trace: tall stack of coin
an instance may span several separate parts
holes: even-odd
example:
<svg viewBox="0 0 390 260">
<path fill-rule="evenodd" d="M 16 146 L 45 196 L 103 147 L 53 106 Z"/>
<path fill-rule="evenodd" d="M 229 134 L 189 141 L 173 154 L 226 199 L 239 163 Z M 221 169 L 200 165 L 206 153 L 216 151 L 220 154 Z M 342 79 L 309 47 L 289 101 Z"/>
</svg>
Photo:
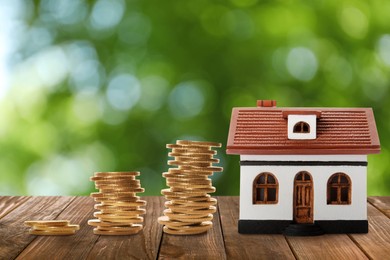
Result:
<svg viewBox="0 0 390 260">
<path fill-rule="evenodd" d="M 90 179 L 95 182 L 95 186 L 100 192 L 91 193 L 91 197 L 93 197 L 98 204 L 95 204 L 95 209 L 100 210 L 93 215 L 98 219 L 93 219 L 88 221 L 88 224 L 95 227 L 93 231 L 94 234 L 103 235 L 129 235 L 138 233 L 143 227 L 143 219 L 140 215 L 145 214 L 145 209 L 141 207 L 146 206 L 146 201 L 140 199 L 136 194 L 144 191 L 136 177 L 141 174 L 138 172 L 97 172 Z"/>
<path fill-rule="evenodd" d="M 203 233 L 210 229 L 212 225 L 213 214 L 216 210 L 217 199 L 211 197 L 208 193 L 213 193 L 216 189 L 212 186 L 212 182 L 209 176 L 213 175 L 213 172 L 219 172 L 224 169 L 221 167 L 214 167 L 212 163 L 219 163 L 218 159 L 213 158 L 217 152 L 211 147 L 221 147 L 221 143 L 190 141 L 179 140 L 174 144 L 169 144 L 166 146 L 172 150 L 167 154 L 175 160 L 168 160 L 168 165 L 178 166 L 175 168 L 170 168 L 167 172 L 163 172 L 167 185 L 171 188 L 162 190 L 162 193 L 168 201 L 165 204 L 164 216 L 159 217 L 158 222 L 164 225 L 163 230 L 165 233 L 177 235 L 189 235 Z"/>
</svg>

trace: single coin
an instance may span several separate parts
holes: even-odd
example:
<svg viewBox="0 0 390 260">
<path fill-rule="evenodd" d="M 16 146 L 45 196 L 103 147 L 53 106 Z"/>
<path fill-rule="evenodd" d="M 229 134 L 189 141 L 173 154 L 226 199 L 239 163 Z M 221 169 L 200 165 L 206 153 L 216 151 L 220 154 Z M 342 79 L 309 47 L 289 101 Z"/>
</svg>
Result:
<svg viewBox="0 0 390 260">
<path fill-rule="evenodd" d="M 170 209 L 165 209 L 163 212 L 164 215 L 169 217 L 169 218 L 178 220 L 187 219 L 193 219 L 197 218 L 199 219 L 208 217 L 209 215 L 215 212 L 215 210 L 213 211 L 209 210 L 199 211 L 201 210 L 192 211 L 188 210 L 188 211 L 184 213 L 174 212 Z"/>
<path fill-rule="evenodd" d="M 184 170 L 198 172 L 205 172 L 210 171 L 215 172 L 219 172 L 223 171 L 223 167 L 209 166 L 211 167 L 201 167 L 189 165 L 183 165 L 178 169 Z"/>
<path fill-rule="evenodd" d="M 213 175 L 213 173 L 207 172 L 206 172 L 199 174 L 195 173 L 195 174 L 189 171 L 187 171 L 185 172 L 178 169 L 176 170 L 170 169 L 170 171 L 169 172 L 165 172 L 161 175 L 165 178 L 172 178 L 173 182 L 175 179 L 180 180 L 186 181 L 201 180 L 211 180 L 207 177 Z"/>
<path fill-rule="evenodd" d="M 120 180 L 115 179 L 111 180 L 103 180 L 95 181 L 95 185 L 109 185 L 126 186 L 135 186 L 140 185 L 140 180 L 128 180 L 124 179 Z"/>
<path fill-rule="evenodd" d="M 202 148 L 186 148 L 182 147 L 178 148 L 173 148 L 172 146 L 171 151 L 171 152 L 176 154 L 187 155 L 195 153 L 200 154 L 209 154 L 213 155 L 217 154 L 217 151 L 213 150 L 206 150 Z"/>
<path fill-rule="evenodd" d="M 125 209 L 127 210 L 120 209 L 116 208 L 118 209 L 102 209 L 100 212 L 103 214 L 110 214 L 123 216 L 140 215 L 145 214 L 145 209 L 137 208 L 139 209 L 129 209 L 131 210 Z"/>
<path fill-rule="evenodd" d="M 96 198 L 131 198 L 135 196 L 135 193 L 141 192 L 145 192 L 143 188 L 134 189 L 134 190 L 130 192 L 119 192 L 121 191 L 109 193 L 94 192 L 90 194 L 91 197 Z"/>
<path fill-rule="evenodd" d="M 160 224 L 174 226 L 185 226 L 189 224 L 186 222 L 176 221 L 169 219 L 170 218 L 166 216 L 162 216 L 158 218 L 158 223 Z M 198 224 L 200 224 L 199 222 Z"/>
<path fill-rule="evenodd" d="M 121 199 L 115 198 L 94 198 L 95 201 L 100 202 L 105 205 L 124 204 L 131 202 L 135 202 L 140 200 L 140 197 L 138 196 L 132 196 L 134 197 L 119 198 Z"/>
<path fill-rule="evenodd" d="M 170 189 L 163 189 L 162 191 L 161 189 L 161 194 L 164 195 L 180 197 L 185 198 L 190 197 L 194 197 L 203 196 L 207 195 L 207 192 L 199 191 L 193 190 L 195 191 L 176 191 L 178 192 L 173 191 Z"/>
<path fill-rule="evenodd" d="M 30 226 L 36 225 L 49 226 L 65 226 L 69 224 L 71 222 L 68 220 L 34 220 L 30 221 L 25 221 L 24 224 Z"/>
<path fill-rule="evenodd" d="M 29 233 L 29 234 L 34 235 L 43 235 L 50 236 L 67 235 L 73 235 L 77 232 L 75 230 L 65 231 L 58 231 L 60 232 L 52 231 L 47 231 L 31 230 L 30 228 Z"/>
<path fill-rule="evenodd" d="M 213 154 L 194 153 L 184 153 L 186 154 L 181 153 L 177 153 L 169 152 L 168 155 L 170 157 L 181 157 L 186 158 L 203 159 L 213 159 Z"/>
<path fill-rule="evenodd" d="M 165 181 L 168 183 L 172 183 L 172 184 L 176 183 L 182 185 L 190 184 L 199 185 L 209 185 L 209 187 L 212 183 L 212 180 L 207 178 L 198 179 L 180 178 L 174 178 L 170 177 Z"/>
<path fill-rule="evenodd" d="M 142 230 L 142 225 L 138 227 L 134 227 L 134 229 L 130 231 L 110 231 L 100 230 L 96 228 L 93 229 L 93 233 L 97 235 L 131 235 L 136 234 Z"/>
<path fill-rule="evenodd" d="M 176 156 L 175 159 L 175 161 L 187 162 L 192 163 L 196 162 L 197 163 L 219 163 L 219 159 L 213 158 L 198 158 L 194 157 L 180 156 Z"/>
<path fill-rule="evenodd" d="M 191 235 L 200 234 L 205 232 L 209 229 L 212 227 L 207 226 L 201 229 L 194 230 L 188 229 L 178 230 L 172 229 L 167 226 L 164 226 L 163 229 L 164 233 L 170 234 L 173 235 Z"/>
<path fill-rule="evenodd" d="M 204 201 L 211 195 L 207 194 L 209 196 L 195 196 L 191 197 L 191 195 L 189 196 L 175 196 L 165 195 L 165 198 L 168 200 L 174 201 L 175 203 L 178 202 L 183 202 L 198 201 Z"/>
<path fill-rule="evenodd" d="M 71 224 L 64 226 L 50 226 L 37 224 L 32 226 L 32 229 L 37 230 L 48 230 L 46 231 L 55 230 L 79 230 L 80 228 L 80 226 L 76 224 Z"/>
<path fill-rule="evenodd" d="M 141 217 L 137 217 L 139 218 L 133 218 L 131 223 L 126 222 L 126 223 L 111 222 L 107 221 L 103 221 L 98 219 L 94 219 L 88 220 L 88 225 L 97 227 L 98 226 L 108 226 L 106 227 L 113 226 L 121 226 L 128 227 L 132 225 L 132 223 L 143 223 L 143 218 Z"/>
<path fill-rule="evenodd" d="M 182 165 L 184 166 L 201 167 L 211 167 L 212 165 L 212 163 L 206 162 L 190 162 L 184 161 L 172 160 L 168 160 L 167 164 L 169 165 L 182 166 Z"/>
<path fill-rule="evenodd" d="M 172 144 L 168 144 L 167 143 L 166 148 L 173 149 L 187 149 L 185 150 L 192 149 L 201 152 L 206 151 L 206 152 L 211 150 L 211 147 L 195 145 L 190 146 L 186 145 Z"/>
<path fill-rule="evenodd" d="M 142 225 L 138 224 L 133 224 L 130 226 L 125 227 L 123 226 L 113 226 L 107 227 L 109 226 L 100 226 L 96 227 L 97 230 L 104 231 L 124 232 L 128 232 L 136 230 L 140 230 L 140 225 L 142 230 Z"/>
<path fill-rule="evenodd" d="M 168 173 L 175 174 L 180 174 L 188 177 L 189 178 L 193 176 L 201 176 L 205 177 L 213 175 L 213 172 L 206 169 L 207 168 L 202 168 L 200 167 L 196 168 L 189 166 L 184 166 L 184 165 L 177 168 L 172 168 L 168 169 Z"/>
<path fill-rule="evenodd" d="M 200 209 L 181 208 L 173 207 L 169 207 L 172 213 L 186 214 L 190 216 L 200 215 L 204 216 L 216 212 L 216 208 L 212 206 L 208 207 L 210 208 Z"/>
<path fill-rule="evenodd" d="M 106 193 L 110 194 L 115 193 L 129 193 L 127 192 L 136 193 L 140 193 L 140 191 L 139 190 L 143 188 L 137 187 L 127 187 L 117 188 L 110 186 L 95 186 L 96 189 L 99 189 L 99 192 L 102 193 Z"/>
<path fill-rule="evenodd" d="M 94 176 L 98 177 L 102 177 L 111 176 L 109 177 L 116 176 L 139 176 L 140 174 L 140 172 L 136 171 L 131 171 L 129 172 L 96 172 L 95 171 Z"/>
<path fill-rule="evenodd" d="M 186 194 L 190 193 L 191 194 L 199 192 L 200 193 L 214 193 L 216 190 L 216 188 L 208 185 L 181 185 L 183 186 L 177 185 L 171 185 L 170 187 L 170 191 L 175 192 L 185 192 Z"/>
<path fill-rule="evenodd" d="M 176 143 L 180 145 L 195 145 L 199 146 L 214 147 L 222 147 L 222 144 L 217 142 L 200 141 L 182 140 L 177 140 Z"/>
</svg>

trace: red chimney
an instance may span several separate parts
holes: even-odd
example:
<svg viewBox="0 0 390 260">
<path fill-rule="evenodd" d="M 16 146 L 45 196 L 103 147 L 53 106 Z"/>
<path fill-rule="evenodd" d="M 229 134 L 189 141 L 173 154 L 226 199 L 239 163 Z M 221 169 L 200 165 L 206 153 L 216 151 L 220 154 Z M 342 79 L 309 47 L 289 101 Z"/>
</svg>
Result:
<svg viewBox="0 0 390 260">
<path fill-rule="evenodd" d="M 257 107 L 276 107 L 276 102 L 277 104 L 276 100 L 257 100 Z"/>
</svg>

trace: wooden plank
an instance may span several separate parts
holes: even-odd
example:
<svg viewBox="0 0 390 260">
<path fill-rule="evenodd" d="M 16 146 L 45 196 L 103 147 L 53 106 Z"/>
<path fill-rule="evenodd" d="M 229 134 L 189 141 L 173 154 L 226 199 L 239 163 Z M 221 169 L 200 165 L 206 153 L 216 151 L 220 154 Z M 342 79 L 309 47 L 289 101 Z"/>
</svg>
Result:
<svg viewBox="0 0 390 260">
<path fill-rule="evenodd" d="M 383 213 L 388 217 L 390 218 L 390 197 L 381 197 L 375 196 L 373 197 L 369 197 L 368 200 L 371 204 Z"/>
<path fill-rule="evenodd" d="M 377 209 L 370 204 L 368 204 L 368 212 L 369 230 L 369 234 L 351 234 L 350 236 L 368 256 L 372 259 L 389 259 L 390 253 L 390 222 L 389 218 Z"/>
<path fill-rule="evenodd" d="M 227 259 L 295 259 L 293 254 L 283 235 L 263 235 L 243 234 L 239 234 L 237 225 L 239 217 L 239 197 L 218 197 L 218 203 L 223 233 L 226 249 Z"/>
<path fill-rule="evenodd" d="M 58 219 L 70 220 L 71 224 L 80 224 L 80 230 L 75 235 L 67 236 L 39 236 L 31 243 L 27 247 L 18 257 L 18 259 L 85 259 L 99 237 L 92 233 L 92 227 L 88 226 L 87 223 L 88 219 L 93 218 L 94 205 L 95 203 L 93 199 L 89 197 L 77 197 L 72 202 L 57 218 Z"/>
<path fill-rule="evenodd" d="M 159 255 L 159 259 L 226 259 L 225 247 L 224 245 L 222 233 L 219 216 L 219 210 L 214 215 L 213 224 L 213 228 L 206 233 L 195 235 L 190 235 L 186 236 L 163 234 L 162 239 Z M 161 216 L 162 214 L 162 209 L 158 215 Z"/>
<path fill-rule="evenodd" d="M 73 199 L 72 197 L 32 197 L 20 206 L 5 216 L 0 221 L 0 259 L 14 259 L 29 243 L 35 239 L 35 236 L 28 234 L 28 227 L 24 226 L 24 221 L 28 220 L 47 219 L 55 219 L 62 211 Z"/>
<path fill-rule="evenodd" d="M 23 196 L 3 196 L 1 197 L 0 198 L 0 219 L 19 206 L 28 200 L 31 197 Z"/>
<path fill-rule="evenodd" d="M 158 250 L 162 234 L 162 229 L 156 220 L 161 213 L 164 207 L 164 201 L 163 197 L 147 197 L 143 199 L 147 201 L 146 209 L 147 213 L 144 217 L 144 228 L 140 233 L 129 236 L 100 236 L 97 242 L 88 256 L 88 259 L 157 259 Z"/>
<path fill-rule="evenodd" d="M 299 259 L 364 259 L 368 259 L 366 256 L 352 240 L 347 235 L 343 234 L 334 234 L 330 235 L 326 235 L 307 237 L 286 237 L 295 255 Z"/>
</svg>

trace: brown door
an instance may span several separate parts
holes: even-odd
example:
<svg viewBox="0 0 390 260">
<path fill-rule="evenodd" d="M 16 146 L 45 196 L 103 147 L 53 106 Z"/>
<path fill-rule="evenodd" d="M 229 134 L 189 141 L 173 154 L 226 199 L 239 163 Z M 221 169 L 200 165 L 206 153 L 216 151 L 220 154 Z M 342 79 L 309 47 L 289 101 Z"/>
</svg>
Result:
<svg viewBox="0 0 390 260">
<path fill-rule="evenodd" d="M 297 223 L 313 223 L 313 184 L 311 175 L 307 172 L 303 171 L 296 174 L 294 182 L 294 221 Z"/>
</svg>

